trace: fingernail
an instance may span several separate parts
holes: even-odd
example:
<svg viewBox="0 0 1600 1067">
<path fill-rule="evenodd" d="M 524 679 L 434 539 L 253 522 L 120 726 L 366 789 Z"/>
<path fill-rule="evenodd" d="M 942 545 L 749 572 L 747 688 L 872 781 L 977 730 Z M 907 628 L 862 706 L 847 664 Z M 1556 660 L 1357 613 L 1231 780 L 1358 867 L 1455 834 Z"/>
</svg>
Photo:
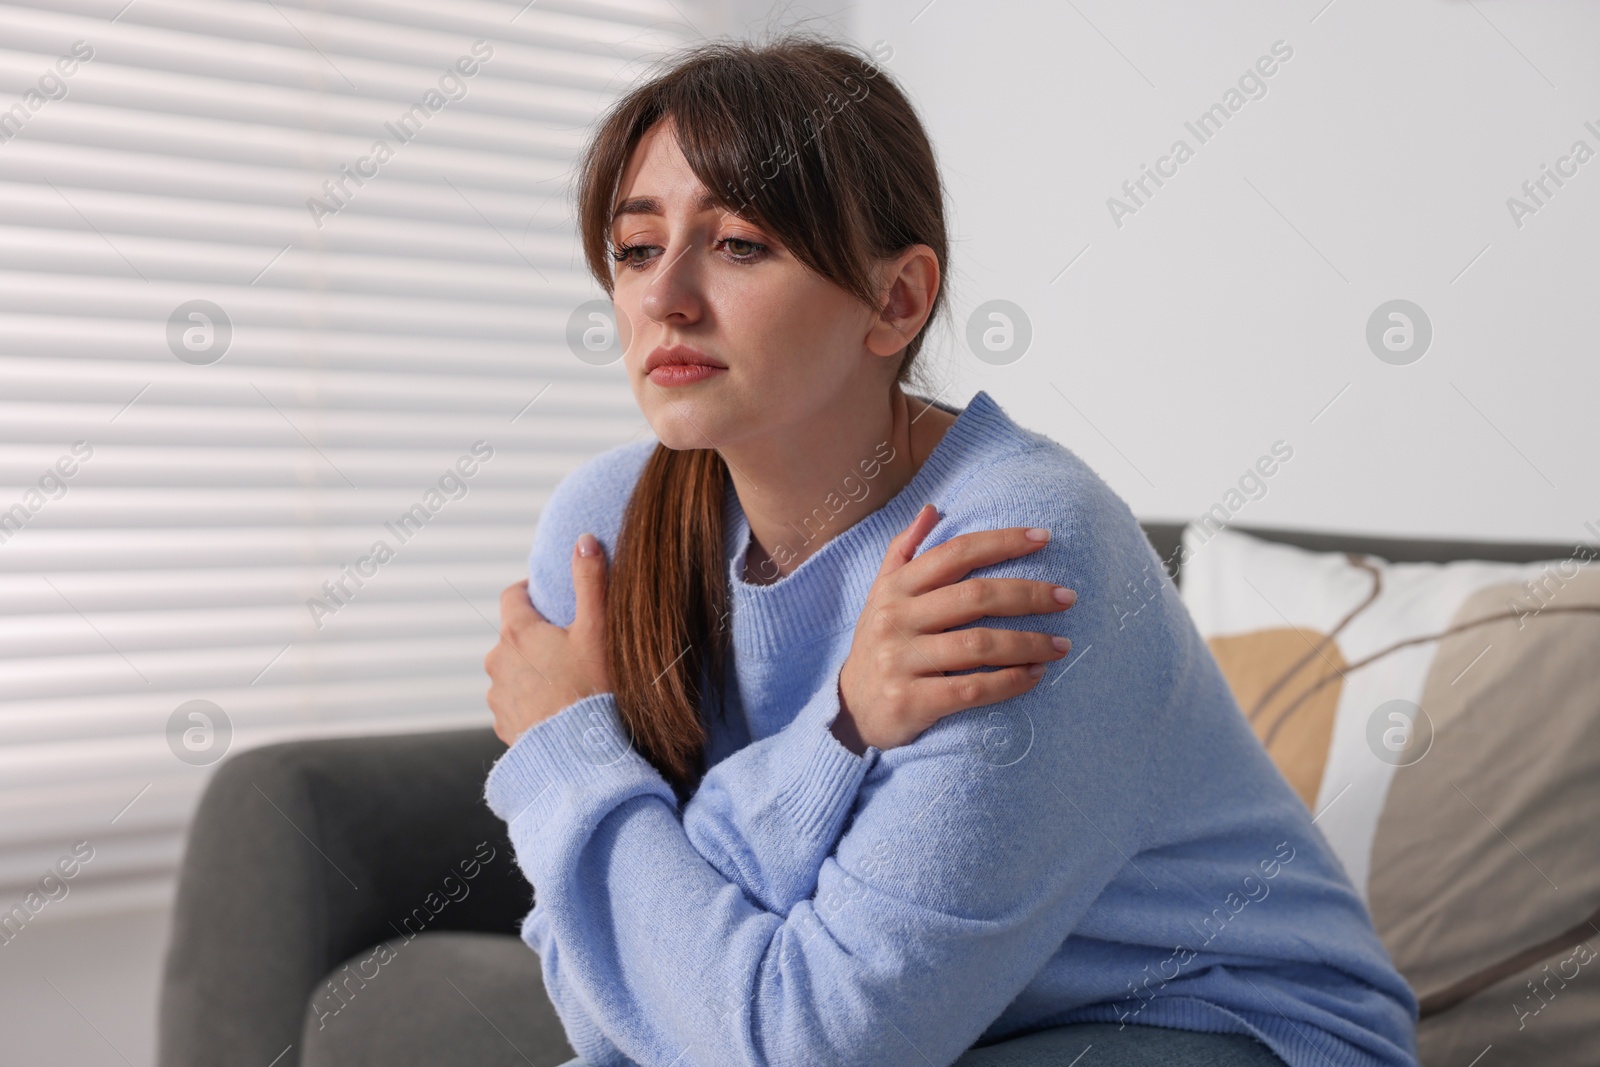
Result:
<svg viewBox="0 0 1600 1067">
<path fill-rule="evenodd" d="M 1037 527 L 1029 529 L 1025 533 L 1025 537 L 1030 540 L 1040 542 L 1048 542 L 1051 536 L 1050 531 L 1045 528 Z"/>
<path fill-rule="evenodd" d="M 1062 586 L 1058 586 L 1054 588 L 1052 595 L 1059 604 L 1071 605 L 1075 603 L 1076 599 L 1076 594 L 1074 590 L 1070 588 Z"/>
<path fill-rule="evenodd" d="M 600 551 L 599 543 L 592 533 L 585 532 L 577 539 L 577 549 L 580 556 L 586 557 L 598 555 Z"/>
<path fill-rule="evenodd" d="M 1041 663 L 1036 663 L 1029 666 L 1027 672 L 1030 677 L 1037 678 L 1041 676 L 1045 669 L 1045 665 Z"/>
<path fill-rule="evenodd" d="M 1071 643 L 1070 639 L 1059 636 L 1052 636 L 1051 639 L 1052 646 L 1059 652 L 1065 652 L 1069 651 L 1071 647 Z"/>
</svg>

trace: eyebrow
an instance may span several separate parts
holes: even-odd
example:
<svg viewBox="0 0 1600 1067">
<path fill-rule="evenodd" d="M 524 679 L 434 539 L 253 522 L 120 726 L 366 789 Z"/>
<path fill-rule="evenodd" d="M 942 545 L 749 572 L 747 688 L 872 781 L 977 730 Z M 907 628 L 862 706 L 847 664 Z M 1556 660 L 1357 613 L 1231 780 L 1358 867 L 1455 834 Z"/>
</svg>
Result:
<svg viewBox="0 0 1600 1067">
<path fill-rule="evenodd" d="M 638 214 L 664 214 L 661 199 L 650 196 L 642 196 L 625 199 L 614 210 L 611 219 L 613 226 L 623 215 Z M 694 207 L 698 213 L 723 206 L 722 201 L 714 194 L 708 191 L 702 194 L 695 202 Z"/>
</svg>

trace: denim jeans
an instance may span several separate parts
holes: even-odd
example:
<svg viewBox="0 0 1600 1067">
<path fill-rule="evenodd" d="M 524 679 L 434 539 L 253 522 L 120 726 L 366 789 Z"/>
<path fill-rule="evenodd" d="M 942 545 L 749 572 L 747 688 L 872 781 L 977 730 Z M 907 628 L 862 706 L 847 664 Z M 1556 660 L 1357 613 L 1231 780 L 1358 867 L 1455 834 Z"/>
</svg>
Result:
<svg viewBox="0 0 1600 1067">
<path fill-rule="evenodd" d="M 1206 1033 L 1140 1025 L 1119 1026 L 1113 1023 L 1083 1023 L 1048 1029 L 967 1051 L 950 1067 L 1071 1067 L 1083 1059 L 1083 1067 L 1284 1067 L 1284 1062 L 1265 1045 L 1246 1035 Z M 589 1067 L 582 1059 L 572 1059 L 560 1067 Z M 1093 1057 L 1083 1056 L 1092 1049 Z"/>
</svg>

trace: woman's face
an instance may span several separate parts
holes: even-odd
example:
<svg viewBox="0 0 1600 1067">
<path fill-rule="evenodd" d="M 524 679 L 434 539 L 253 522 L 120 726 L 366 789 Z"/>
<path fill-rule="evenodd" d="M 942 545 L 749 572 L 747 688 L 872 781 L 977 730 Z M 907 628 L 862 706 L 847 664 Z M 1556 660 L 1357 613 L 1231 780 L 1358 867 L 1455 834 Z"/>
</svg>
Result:
<svg viewBox="0 0 1600 1067">
<path fill-rule="evenodd" d="M 615 308 L 632 329 L 624 360 L 636 401 L 661 443 L 676 449 L 740 446 L 766 434 L 780 441 L 788 429 L 825 427 L 827 410 L 847 395 L 859 399 L 864 389 L 887 390 L 894 364 L 869 350 L 864 342 L 878 317 L 842 289 L 803 266 L 769 232 L 718 205 L 702 202 L 708 193 L 679 151 L 668 117 L 651 128 L 640 141 L 622 175 L 612 227 L 613 250 L 624 258 L 613 265 Z M 698 372 L 646 369 L 653 352 L 683 345 L 722 368 Z"/>
</svg>

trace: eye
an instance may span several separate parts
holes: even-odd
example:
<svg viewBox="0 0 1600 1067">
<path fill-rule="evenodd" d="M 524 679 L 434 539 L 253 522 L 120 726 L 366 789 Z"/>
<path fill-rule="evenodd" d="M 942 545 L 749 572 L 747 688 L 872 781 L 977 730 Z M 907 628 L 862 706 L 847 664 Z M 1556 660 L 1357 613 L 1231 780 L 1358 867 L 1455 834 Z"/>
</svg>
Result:
<svg viewBox="0 0 1600 1067">
<path fill-rule="evenodd" d="M 631 258 L 631 254 L 636 251 L 650 249 L 657 246 L 642 244 L 624 244 L 610 253 L 614 261 L 620 264 L 624 264 L 634 270 L 640 270 L 648 263 L 648 259 L 637 259 Z"/>
<path fill-rule="evenodd" d="M 767 246 L 754 241 L 735 237 L 728 237 L 720 243 L 727 247 L 736 261 L 752 261 L 758 258 L 767 251 Z M 742 253 L 733 248 L 734 245 L 745 246 L 752 251 Z"/>
</svg>

